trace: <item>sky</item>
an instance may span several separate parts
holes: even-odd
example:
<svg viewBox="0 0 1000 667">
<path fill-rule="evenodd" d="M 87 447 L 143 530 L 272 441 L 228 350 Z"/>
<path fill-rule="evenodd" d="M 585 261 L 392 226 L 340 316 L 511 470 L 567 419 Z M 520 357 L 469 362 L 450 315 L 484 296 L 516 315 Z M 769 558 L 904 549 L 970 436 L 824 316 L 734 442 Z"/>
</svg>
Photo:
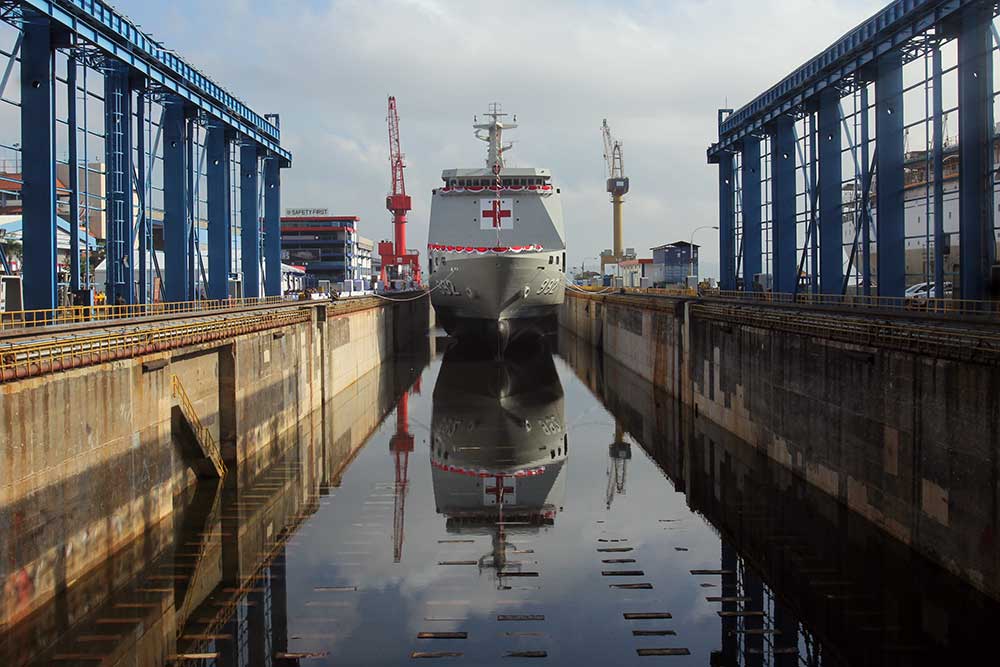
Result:
<svg viewBox="0 0 1000 667">
<path fill-rule="evenodd" d="M 624 213 L 624 244 L 649 257 L 652 246 L 689 238 L 696 226 L 717 224 L 717 166 L 706 164 L 706 148 L 717 136 L 717 108 L 742 106 L 882 7 L 885 0 L 597 0 L 495 3 L 448 0 L 113 0 L 116 7 L 259 113 L 280 113 L 282 144 L 293 153 L 293 166 L 282 173 L 282 207 L 328 207 L 332 213 L 359 215 L 361 235 L 377 240 L 391 237 L 391 218 L 383 203 L 390 184 L 386 119 L 387 95 L 397 96 L 407 191 L 414 199 L 408 227 L 409 245 L 425 252 L 431 189 L 439 185 L 441 169 L 484 166 L 485 144 L 473 138 L 472 119 L 494 101 L 518 116 L 519 128 L 504 136 L 516 142 L 506 161 L 509 166 L 550 168 L 562 195 L 570 266 L 595 266 L 600 250 L 611 247 L 611 214 L 600 126 L 605 118 L 623 145 L 625 171 L 631 182 Z M 714 230 L 701 230 L 694 239 L 703 245 L 700 274 L 718 276 L 718 235 Z"/>
</svg>

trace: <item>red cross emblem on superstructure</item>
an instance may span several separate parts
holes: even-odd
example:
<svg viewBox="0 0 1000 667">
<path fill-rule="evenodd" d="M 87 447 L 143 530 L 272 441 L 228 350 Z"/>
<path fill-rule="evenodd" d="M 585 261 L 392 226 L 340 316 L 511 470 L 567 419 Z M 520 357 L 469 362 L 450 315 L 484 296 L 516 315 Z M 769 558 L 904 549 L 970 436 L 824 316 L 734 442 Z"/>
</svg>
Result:
<svg viewBox="0 0 1000 667">
<path fill-rule="evenodd" d="M 511 217 L 513 211 L 502 209 L 501 201 L 497 200 L 493 200 L 491 210 L 482 210 L 482 216 L 485 218 L 492 218 L 492 227 L 502 227 L 502 219 Z"/>
</svg>

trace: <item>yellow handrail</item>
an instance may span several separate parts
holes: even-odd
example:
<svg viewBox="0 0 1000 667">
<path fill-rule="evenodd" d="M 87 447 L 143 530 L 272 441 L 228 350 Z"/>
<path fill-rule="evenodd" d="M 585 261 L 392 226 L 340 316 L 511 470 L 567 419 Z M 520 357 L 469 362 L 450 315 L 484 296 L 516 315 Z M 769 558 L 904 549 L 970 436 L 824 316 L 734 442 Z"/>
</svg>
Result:
<svg viewBox="0 0 1000 667">
<path fill-rule="evenodd" d="M 831 294 L 758 292 L 733 290 L 707 290 L 656 288 L 615 288 L 584 286 L 580 290 L 594 294 L 632 294 L 673 297 L 689 297 L 714 298 L 744 302 L 775 304 L 849 307 L 863 309 L 895 310 L 908 313 L 959 314 L 989 318 L 1000 318 L 1000 301 L 942 298 L 918 298 Z"/>
<path fill-rule="evenodd" d="M 221 455 L 221 451 L 210 430 L 202 424 L 199 417 L 178 376 L 172 375 L 172 394 L 177 399 L 182 412 L 194 430 L 201 447 L 212 462 L 221 477 L 224 473 L 225 466 Z"/>
<path fill-rule="evenodd" d="M 92 322 L 100 322 L 142 317 L 205 312 L 288 303 L 283 297 L 277 296 L 270 297 L 153 303 L 147 304 L 108 304 L 88 306 L 69 306 L 50 309 L 37 309 L 0 312 L 0 331 L 7 330 Z"/>
<path fill-rule="evenodd" d="M 910 312 L 940 314 L 962 314 L 995 317 L 1000 316 L 1000 301 L 942 298 L 896 297 L 853 295 L 800 293 L 750 292 L 730 290 L 718 290 L 703 294 L 702 296 L 761 303 L 849 307 L 894 310 Z"/>
<path fill-rule="evenodd" d="M 179 324 L 151 326 L 147 328 L 109 331 L 87 335 L 49 339 L 42 341 L 20 341 L 7 345 L 0 345 L 0 381 L 4 381 L 155 352 L 185 344 L 194 344 L 202 340 L 222 338 L 267 328 L 275 328 L 308 321 L 312 315 L 300 309 L 248 314 L 215 320 L 200 320 Z"/>
</svg>

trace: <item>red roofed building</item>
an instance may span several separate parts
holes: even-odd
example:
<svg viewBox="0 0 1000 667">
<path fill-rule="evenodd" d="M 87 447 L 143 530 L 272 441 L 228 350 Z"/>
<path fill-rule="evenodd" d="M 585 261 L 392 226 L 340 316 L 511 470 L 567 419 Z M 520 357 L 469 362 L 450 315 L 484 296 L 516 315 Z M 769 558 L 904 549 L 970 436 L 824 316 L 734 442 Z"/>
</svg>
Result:
<svg viewBox="0 0 1000 667">
<path fill-rule="evenodd" d="M 97 239 L 106 238 L 105 213 L 105 200 L 106 186 L 104 174 L 104 163 L 92 162 L 86 167 L 81 163 L 79 170 L 79 197 L 81 212 L 81 224 L 86 217 L 88 232 Z M 19 172 L 0 172 L 0 214 L 13 215 L 20 215 L 22 211 L 21 189 L 23 185 L 23 175 Z M 69 207 L 70 192 L 68 184 L 70 177 L 69 164 L 56 163 L 56 176 L 57 215 L 67 220 L 71 219 Z"/>
<path fill-rule="evenodd" d="M 652 287 L 652 274 L 653 262 L 652 258 L 636 258 L 638 259 L 623 260 L 618 264 L 621 274 L 623 287 Z"/>
<path fill-rule="evenodd" d="M 22 211 L 22 199 L 21 194 L 23 183 L 23 177 L 21 173 L 14 172 L 12 173 L 0 173 L 0 214 L 7 215 L 21 215 Z M 57 197 L 60 203 L 69 199 L 69 191 L 66 185 L 57 177 L 56 184 Z"/>
</svg>

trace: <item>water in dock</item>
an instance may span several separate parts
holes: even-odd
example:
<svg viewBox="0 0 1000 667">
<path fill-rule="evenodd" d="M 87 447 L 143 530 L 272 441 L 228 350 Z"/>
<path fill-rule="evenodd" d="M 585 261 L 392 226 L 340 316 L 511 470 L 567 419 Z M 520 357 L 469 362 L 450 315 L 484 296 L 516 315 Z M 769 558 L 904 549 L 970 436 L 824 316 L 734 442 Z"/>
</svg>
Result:
<svg viewBox="0 0 1000 667">
<path fill-rule="evenodd" d="M 425 362 L 401 360 L 350 388 L 289 446 L 253 471 L 190 492 L 162 532 L 152 535 L 0 638 L 0 664 L 391 665 L 409 663 L 486 665 L 535 660 L 542 664 L 853 665 L 964 664 L 988 652 L 999 607 L 848 512 L 824 494 L 692 415 L 624 369 L 573 341 L 498 362 L 453 347 Z"/>
</svg>

